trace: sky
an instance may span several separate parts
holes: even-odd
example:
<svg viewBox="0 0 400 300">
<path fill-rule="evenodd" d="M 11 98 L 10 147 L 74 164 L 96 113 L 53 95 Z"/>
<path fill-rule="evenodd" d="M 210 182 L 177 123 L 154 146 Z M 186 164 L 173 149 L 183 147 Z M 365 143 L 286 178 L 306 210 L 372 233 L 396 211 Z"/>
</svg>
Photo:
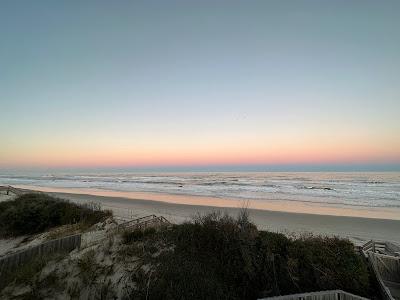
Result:
<svg viewBox="0 0 400 300">
<path fill-rule="evenodd" d="M 400 166 L 400 1 L 118 1 L 3 1 L 0 7 L 0 168 L 49 167 L 111 167 L 154 168 L 171 167 L 291 165 L 308 166 L 320 165 Z"/>
</svg>

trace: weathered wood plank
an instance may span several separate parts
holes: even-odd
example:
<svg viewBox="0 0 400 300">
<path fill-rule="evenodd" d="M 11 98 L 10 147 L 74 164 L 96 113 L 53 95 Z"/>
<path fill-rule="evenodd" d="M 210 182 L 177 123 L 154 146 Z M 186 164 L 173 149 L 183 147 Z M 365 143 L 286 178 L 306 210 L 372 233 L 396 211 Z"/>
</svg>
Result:
<svg viewBox="0 0 400 300">
<path fill-rule="evenodd" d="M 367 300 L 367 298 L 366 298 L 349 293 L 345 292 L 341 290 L 331 290 L 329 291 L 324 291 L 305 293 L 288 295 L 272 297 L 264 298 L 258 300 L 316 300 Z"/>
<path fill-rule="evenodd" d="M 58 252 L 68 251 L 68 252 L 80 246 L 81 242 L 81 234 L 76 234 L 78 235 L 74 235 L 54 240 L 51 240 L 41 244 L 16 252 L 0 258 L 0 279 L 2 274 L 25 263 L 35 257 L 40 256 L 46 255 Z"/>
<path fill-rule="evenodd" d="M 373 269 L 379 284 L 381 288 L 383 298 L 389 300 L 395 300 L 394 294 L 397 294 L 396 286 L 392 284 L 388 286 L 387 282 L 398 283 L 400 284 L 400 258 L 388 255 L 379 254 L 371 251 L 368 253 L 368 257 Z M 393 291 L 389 288 L 393 287 Z"/>
</svg>

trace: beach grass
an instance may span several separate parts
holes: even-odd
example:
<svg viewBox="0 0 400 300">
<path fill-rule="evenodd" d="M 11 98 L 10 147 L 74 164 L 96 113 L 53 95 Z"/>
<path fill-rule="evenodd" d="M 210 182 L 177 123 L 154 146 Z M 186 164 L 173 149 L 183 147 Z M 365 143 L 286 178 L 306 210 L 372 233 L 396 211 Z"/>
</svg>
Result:
<svg viewBox="0 0 400 300">
<path fill-rule="evenodd" d="M 30 193 L 19 196 L 14 200 L 0 202 L 0 237 L 8 237 L 33 234 L 42 232 L 55 227 L 68 224 L 79 224 L 83 227 L 88 227 L 102 220 L 111 215 L 111 212 L 101 210 L 95 205 L 91 204 L 85 205 L 81 205 L 47 195 L 43 193 Z"/>
<path fill-rule="evenodd" d="M 15 270 L 7 279 L 8 294 L 20 288 L 16 285 L 20 282 L 30 287 L 28 295 L 49 295 L 60 292 L 79 297 L 82 289 L 91 295 L 113 295 L 118 294 L 127 298 L 142 299 L 255 299 L 272 296 L 317 291 L 339 289 L 362 296 L 372 297 L 377 291 L 366 263 L 349 240 L 333 236 L 323 236 L 308 234 L 289 236 L 277 232 L 259 230 L 250 220 L 248 209 L 242 208 L 236 217 L 218 211 L 197 215 L 187 222 L 166 227 L 127 231 L 116 233 L 105 242 L 100 243 L 93 248 L 76 252 L 73 260 L 68 254 L 62 262 L 54 261 L 56 271 L 49 274 L 43 272 L 45 263 L 39 258 Z M 81 206 L 40 194 L 30 194 L 5 204 L 7 213 L 0 215 L 3 224 L 13 210 L 19 221 L 8 225 L 13 235 L 29 232 L 37 232 L 64 222 L 82 222 L 90 223 L 102 220 L 108 213 L 99 213 L 99 209 Z M 31 223 L 34 230 L 19 226 L 19 222 L 36 215 L 36 223 Z M 36 214 L 37 208 L 43 211 L 39 218 Z M 25 213 L 24 209 L 30 209 L 35 213 Z M 47 274 L 43 279 L 40 275 Z M 73 277 L 75 282 L 69 282 Z"/>
<path fill-rule="evenodd" d="M 370 274 L 364 261 L 354 250 L 354 246 L 350 241 L 336 237 L 329 237 L 309 235 L 295 238 L 289 238 L 282 234 L 259 230 L 243 216 L 236 219 L 218 212 L 196 217 L 193 221 L 175 226 L 171 229 L 141 235 L 138 239 L 131 239 L 131 247 L 142 250 L 130 252 L 140 256 L 146 266 L 151 266 L 149 270 L 136 275 L 138 289 L 135 294 L 138 298 L 157 299 L 253 299 L 262 297 L 334 289 L 340 289 L 359 295 L 371 295 Z"/>
</svg>

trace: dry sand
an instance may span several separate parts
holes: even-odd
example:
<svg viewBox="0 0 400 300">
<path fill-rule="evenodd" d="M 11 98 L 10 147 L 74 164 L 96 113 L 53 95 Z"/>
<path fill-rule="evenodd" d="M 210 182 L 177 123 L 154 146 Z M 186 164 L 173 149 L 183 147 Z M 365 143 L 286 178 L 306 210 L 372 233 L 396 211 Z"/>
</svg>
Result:
<svg viewBox="0 0 400 300">
<path fill-rule="evenodd" d="M 400 244 L 400 220 L 395 220 L 371 218 L 350 217 L 284 212 L 253 209 L 249 209 L 251 220 L 257 225 L 259 229 L 263 229 L 277 232 L 301 234 L 299 233 L 311 232 L 316 234 L 333 235 L 350 238 L 354 243 L 359 245 L 370 239 L 391 241 Z M 240 208 L 226 208 L 197 205 L 188 205 L 156 201 L 141 199 L 131 199 L 120 197 L 115 197 L 66 193 L 50 193 L 56 196 L 78 202 L 94 201 L 99 202 L 106 208 L 110 208 L 114 210 L 117 215 L 132 212 L 132 217 L 138 217 L 150 214 L 155 214 L 164 216 L 173 222 L 178 223 L 188 220 L 193 216 L 199 213 L 202 214 L 218 210 L 225 212 L 231 215 L 237 215 Z"/>
<path fill-rule="evenodd" d="M 13 193 L 11 192 L 10 191 L 8 195 L 6 192 L 7 191 L 0 191 L 0 202 L 3 201 L 11 200 L 15 198 L 17 196 Z"/>
<path fill-rule="evenodd" d="M 359 245 L 370 239 L 391 241 L 400 244 L 400 220 L 374 218 L 351 216 L 342 216 L 326 214 L 306 213 L 302 210 L 298 213 L 251 208 L 249 211 L 251 219 L 260 229 L 293 234 L 310 233 L 328 235 L 336 235 L 351 239 L 355 244 Z M 36 188 L 58 197 L 81 203 L 93 201 L 101 203 L 104 208 L 113 210 L 114 214 L 121 217 L 139 217 L 150 214 L 163 215 L 172 222 L 179 223 L 189 220 L 196 214 L 203 214 L 218 210 L 234 216 L 238 214 L 241 202 L 237 202 L 236 207 L 223 207 L 223 203 L 218 203 L 218 207 L 207 205 L 196 205 L 193 199 L 184 205 L 177 197 L 169 199 L 170 196 L 162 194 L 140 193 L 132 194 L 139 198 L 133 199 L 131 193 L 129 197 L 116 197 L 114 192 L 104 191 L 97 191 L 93 196 L 93 191 L 87 191 L 90 195 L 81 190 L 77 193 L 59 191 L 71 191 L 66 189 Z M 199 203 L 206 204 L 213 199 L 199 199 Z M 153 201 L 160 198 L 164 201 Z M 176 202 L 177 198 L 179 203 L 172 203 L 168 201 Z M 102 192 L 106 196 L 99 196 Z M 220 201 L 216 197 L 214 201 Z"/>
</svg>

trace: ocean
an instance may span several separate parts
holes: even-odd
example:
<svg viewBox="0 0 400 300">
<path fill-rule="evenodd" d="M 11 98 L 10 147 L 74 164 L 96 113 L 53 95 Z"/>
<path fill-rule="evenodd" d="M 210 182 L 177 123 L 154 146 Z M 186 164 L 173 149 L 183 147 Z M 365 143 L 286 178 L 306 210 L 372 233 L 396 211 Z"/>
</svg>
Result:
<svg viewBox="0 0 400 300">
<path fill-rule="evenodd" d="M 130 172 L 116 173 L 111 172 L 107 173 L 94 173 L 40 174 L 30 175 L 0 174 L 0 185 L 26 185 L 39 187 L 60 188 L 80 188 L 115 191 L 164 193 L 178 195 L 186 195 L 249 200 L 254 202 L 273 201 L 292 201 L 349 207 L 382 208 L 400 208 L 400 172 L 385 172 L 381 173 L 371 172 L 259 172 L 247 173 L 241 172 L 213 173 L 200 172 L 196 173 L 138 173 Z"/>
</svg>

